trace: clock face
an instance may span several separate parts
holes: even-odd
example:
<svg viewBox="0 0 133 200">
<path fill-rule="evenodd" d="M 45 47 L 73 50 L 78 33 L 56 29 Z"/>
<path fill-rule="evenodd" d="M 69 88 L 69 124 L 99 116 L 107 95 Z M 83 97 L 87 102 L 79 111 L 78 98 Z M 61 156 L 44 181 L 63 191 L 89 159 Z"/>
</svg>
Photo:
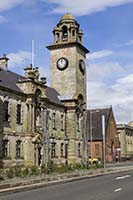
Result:
<svg viewBox="0 0 133 200">
<path fill-rule="evenodd" d="M 58 59 L 57 63 L 57 67 L 59 70 L 63 70 L 67 68 L 68 64 L 68 60 L 66 58 L 62 57 Z"/>
<path fill-rule="evenodd" d="M 79 68 L 82 74 L 84 75 L 85 73 L 85 62 L 84 61 L 80 59 L 79 62 Z"/>
</svg>

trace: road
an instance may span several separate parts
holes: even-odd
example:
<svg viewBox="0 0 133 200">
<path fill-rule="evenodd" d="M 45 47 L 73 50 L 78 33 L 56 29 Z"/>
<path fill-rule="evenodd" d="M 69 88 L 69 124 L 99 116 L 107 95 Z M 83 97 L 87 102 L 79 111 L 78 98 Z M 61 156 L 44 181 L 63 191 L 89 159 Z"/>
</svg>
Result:
<svg viewBox="0 0 133 200">
<path fill-rule="evenodd" d="M 0 196 L 0 200 L 133 200 L 133 171 L 129 171 L 129 172 L 118 173 L 118 174 L 105 175 L 97 177 L 90 178 L 78 181 L 66 183 L 64 184 L 55 185 L 38 189 L 11 194 L 3 196 Z"/>
</svg>

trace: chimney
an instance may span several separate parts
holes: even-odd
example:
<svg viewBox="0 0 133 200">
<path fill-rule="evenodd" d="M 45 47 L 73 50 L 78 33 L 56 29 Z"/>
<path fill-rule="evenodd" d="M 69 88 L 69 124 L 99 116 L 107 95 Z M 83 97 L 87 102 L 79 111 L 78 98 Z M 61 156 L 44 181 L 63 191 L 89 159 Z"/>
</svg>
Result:
<svg viewBox="0 0 133 200">
<path fill-rule="evenodd" d="M 1 68 L 7 71 L 8 67 L 8 62 L 9 58 L 6 57 L 6 53 L 5 55 L 4 53 L 2 58 L 0 58 L 0 68 Z"/>
</svg>

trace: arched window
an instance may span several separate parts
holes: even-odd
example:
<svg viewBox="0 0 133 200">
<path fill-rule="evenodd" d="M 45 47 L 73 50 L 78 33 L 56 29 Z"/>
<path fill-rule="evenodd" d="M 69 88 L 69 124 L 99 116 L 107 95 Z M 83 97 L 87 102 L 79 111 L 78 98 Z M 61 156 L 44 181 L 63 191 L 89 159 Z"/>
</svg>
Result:
<svg viewBox="0 0 133 200">
<path fill-rule="evenodd" d="M 21 140 L 17 140 L 16 143 L 16 158 L 21 158 L 22 154 L 21 156 L 21 149 L 22 141 Z"/>
<path fill-rule="evenodd" d="M 61 158 L 64 157 L 64 143 L 61 143 L 60 150 Z"/>
<path fill-rule="evenodd" d="M 56 39 L 56 44 L 59 40 L 59 33 L 56 33 L 55 37 Z"/>
<path fill-rule="evenodd" d="M 75 34 L 75 30 L 72 30 L 72 35 L 74 38 Z"/>
<path fill-rule="evenodd" d="M 81 145 L 82 144 L 78 143 L 78 156 L 80 159 L 81 155 Z"/>
<path fill-rule="evenodd" d="M 62 29 L 63 30 L 62 37 L 63 40 L 67 39 L 68 35 L 68 33 L 67 26 L 63 26 Z"/>
</svg>

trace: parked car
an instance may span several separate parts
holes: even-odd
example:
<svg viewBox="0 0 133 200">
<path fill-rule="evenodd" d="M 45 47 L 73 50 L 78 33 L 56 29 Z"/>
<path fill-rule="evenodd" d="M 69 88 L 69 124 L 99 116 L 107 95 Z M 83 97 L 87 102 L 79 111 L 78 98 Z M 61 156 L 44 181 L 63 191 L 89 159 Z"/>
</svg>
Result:
<svg viewBox="0 0 133 200">
<path fill-rule="evenodd" d="M 89 164 L 101 164 L 101 161 L 97 158 L 89 156 Z"/>
</svg>

